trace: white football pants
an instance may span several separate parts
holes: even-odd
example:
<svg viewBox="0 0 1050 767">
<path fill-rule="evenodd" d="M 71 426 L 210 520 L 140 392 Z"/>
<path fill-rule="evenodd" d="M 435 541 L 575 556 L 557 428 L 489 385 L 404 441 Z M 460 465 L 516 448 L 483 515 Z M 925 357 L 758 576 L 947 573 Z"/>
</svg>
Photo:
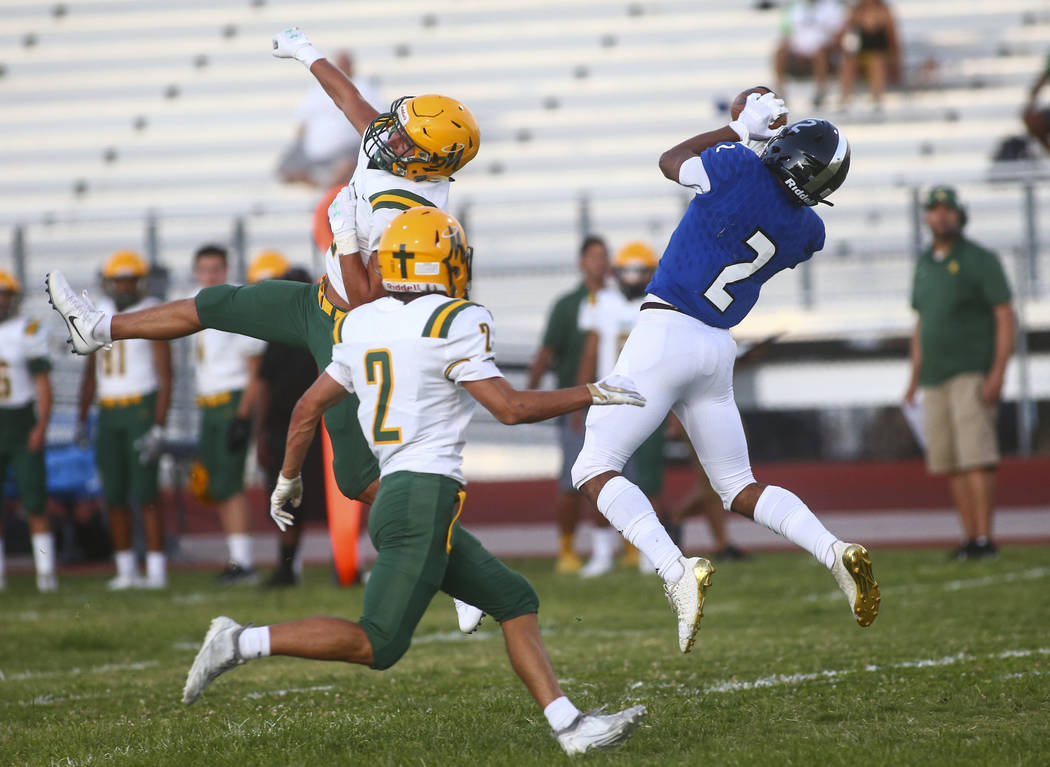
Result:
<svg viewBox="0 0 1050 767">
<path fill-rule="evenodd" d="M 737 347 L 729 331 L 710 327 L 687 315 L 671 309 L 646 309 L 628 338 L 612 373 L 629 377 L 647 400 L 645 407 L 618 406 L 589 408 L 584 445 L 572 469 L 572 479 L 576 489 L 593 477 L 609 471 L 619 472 L 643 441 L 660 425 L 671 410 L 681 421 L 713 487 L 727 509 L 741 489 L 754 482 L 745 436 L 733 393 L 733 371 Z"/>
</svg>

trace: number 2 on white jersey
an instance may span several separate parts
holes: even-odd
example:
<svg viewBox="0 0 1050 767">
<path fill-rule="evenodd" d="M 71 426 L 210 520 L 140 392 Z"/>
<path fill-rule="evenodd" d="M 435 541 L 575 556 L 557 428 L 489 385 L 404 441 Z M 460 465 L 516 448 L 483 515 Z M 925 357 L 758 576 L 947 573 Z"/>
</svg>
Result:
<svg viewBox="0 0 1050 767">
<path fill-rule="evenodd" d="M 719 311 L 725 313 L 735 298 L 725 289 L 730 285 L 745 280 L 762 268 L 774 257 L 777 251 L 777 246 L 761 229 L 758 229 L 744 242 L 755 255 L 752 261 L 729 264 L 722 269 L 704 293 L 705 298 L 713 304 Z"/>
<path fill-rule="evenodd" d="M 386 419 L 394 384 L 391 355 L 388 349 L 372 349 L 365 353 L 364 362 L 367 384 L 379 386 L 372 432 L 374 444 L 400 444 L 402 437 L 400 428 L 386 425 Z"/>
</svg>

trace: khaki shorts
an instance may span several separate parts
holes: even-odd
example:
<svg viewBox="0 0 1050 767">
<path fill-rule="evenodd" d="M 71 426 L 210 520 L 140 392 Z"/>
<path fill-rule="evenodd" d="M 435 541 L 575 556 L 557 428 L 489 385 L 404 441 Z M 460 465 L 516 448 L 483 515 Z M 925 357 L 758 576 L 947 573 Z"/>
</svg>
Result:
<svg viewBox="0 0 1050 767">
<path fill-rule="evenodd" d="M 930 473 L 939 474 L 995 466 L 999 460 L 996 426 L 997 407 L 984 405 L 980 397 L 980 389 L 985 376 L 980 373 L 961 373 L 936 386 L 923 388 L 924 425 L 927 444 L 927 465 Z"/>
</svg>

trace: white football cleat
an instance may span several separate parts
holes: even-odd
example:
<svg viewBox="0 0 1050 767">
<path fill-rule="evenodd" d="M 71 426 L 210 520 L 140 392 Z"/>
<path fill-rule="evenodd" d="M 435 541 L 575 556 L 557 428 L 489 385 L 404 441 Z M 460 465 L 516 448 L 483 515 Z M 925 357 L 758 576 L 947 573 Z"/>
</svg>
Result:
<svg viewBox="0 0 1050 767">
<path fill-rule="evenodd" d="M 454 598 L 454 604 L 457 614 L 459 629 L 465 634 L 472 634 L 479 628 L 483 620 L 485 613 L 480 609 L 458 599 Z"/>
<path fill-rule="evenodd" d="M 209 683 L 221 674 L 246 662 L 240 655 L 238 648 L 238 640 L 245 627 L 228 617 L 220 616 L 213 620 L 188 674 L 182 698 L 184 704 L 189 705 L 193 703 Z"/>
<path fill-rule="evenodd" d="M 851 611 L 859 626 L 864 627 L 870 626 L 877 616 L 881 599 L 879 587 L 873 575 L 870 557 L 866 549 L 860 545 L 839 541 L 832 545 L 835 559 L 831 570 L 839 586 L 848 599 Z"/>
<path fill-rule="evenodd" d="M 48 573 L 44 574 L 37 574 L 36 580 L 38 592 L 43 593 L 53 593 L 57 591 L 58 587 L 57 576 L 53 573 Z"/>
<path fill-rule="evenodd" d="M 680 651 L 686 654 L 692 649 L 703 613 L 703 605 L 706 593 L 711 581 L 710 576 L 716 570 L 709 560 L 698 557 L 688 558 L 680 557 L 679 561 L 685 570 L 682 576 L 675 584 L 664 583 L 665 593 L 672 609 L 678 615 L 678 631 Z"/>
<path fill-rule="evenodd" d="M 601 714 L 600 710 L 581 714 L 566 728 L 553 734 L 567 755 L 583 754 L 589 751 L 610 748 L 621 744 L 629 738 L 646 714 L 646 708 L 640 704 L 613 714 Z"/>
<path fill-rule="evenodd" d="M 88 296 L 86 290 L 81 297 L 74 292 L 61 272 L 56 270 L 48 273 L 45 282 L 47 295 L 52 306 L 62 317 L 70 334 L 68 341 L 76 354 L 87 355 L 106 345 L 94 339 L 93 331 L 106 315 L 104 311 L 97 309 Z"/>
<path fill-rule="evenodd" d="M 144 580 L 137 574 L 131 575 L 118 575 L 107 582 L 107 590 L 112 591 L 120 591 L 132 589 L 144 588 Z"/>
<path fill-rule="evenodd" d="M 612 572 L 615 566 L 615 561 L 611 558 L 591 558 L 579 571 L 579 576 L 586 579 L 600 577 Z"/>
</svg>

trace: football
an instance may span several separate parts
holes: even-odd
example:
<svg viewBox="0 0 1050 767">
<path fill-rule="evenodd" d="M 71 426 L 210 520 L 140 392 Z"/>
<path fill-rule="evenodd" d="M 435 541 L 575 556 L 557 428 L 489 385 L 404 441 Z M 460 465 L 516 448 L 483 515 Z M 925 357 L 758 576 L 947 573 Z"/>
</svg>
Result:
<svg viewBox="0 0 1050 767">
<path fill-rule="evenodd" d="M 731 120 L 736 120 L 746 104 L 747 97 L 752 93 L 766 94 L 773 90 L 765 86 L 755 86 L 739 93 L 730 104 L 730 116 Z M 788 115 L 784 114 L 772 123 L 769 128 L 780 128 L 788 124 Z"/>
</svg>

